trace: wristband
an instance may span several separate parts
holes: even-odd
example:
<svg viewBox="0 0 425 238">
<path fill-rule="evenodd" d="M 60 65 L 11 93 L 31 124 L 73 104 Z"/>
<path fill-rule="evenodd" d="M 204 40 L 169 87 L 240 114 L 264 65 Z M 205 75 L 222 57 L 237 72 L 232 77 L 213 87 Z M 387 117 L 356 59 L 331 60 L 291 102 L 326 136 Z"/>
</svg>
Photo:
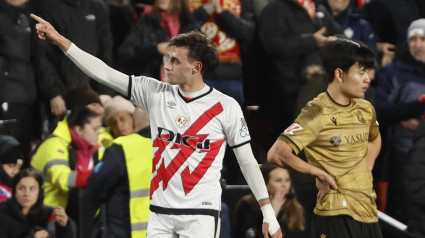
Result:
<svg viewBox="0 0 425 238">
<path fill-rule="evenodd" d="M 269 224 L 268 231 L 271 235 L 275 234 L 280 228 L 280 226 L 276 218 L 275 213 L 271 205 L 272 204 L 266 204 L 261 207 L 261 209 L 263 216 L 263 223 L 267 223 Z"/>
</svg>

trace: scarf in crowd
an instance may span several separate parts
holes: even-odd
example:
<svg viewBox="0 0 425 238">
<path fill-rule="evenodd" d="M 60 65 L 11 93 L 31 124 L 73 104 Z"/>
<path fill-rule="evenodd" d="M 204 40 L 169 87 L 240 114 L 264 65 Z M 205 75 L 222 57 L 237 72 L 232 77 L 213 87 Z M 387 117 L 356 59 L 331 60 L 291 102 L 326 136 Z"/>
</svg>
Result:
<svg viewBox="0 0 425 238">
<path fill-rule="evenodd" d="M 216 23 L 217 14 L 212 14 L 205 24 L 201 27 L 201 31 L 216 45 L 219 55 L 219 62 L 224 63 L 228 62 L 233 63 L 240 62 L 240 49 L 238 43 L 235 39 L 224 32 L 220 28 Z M 220 3 L 223 9 L 231 12 L 237 16 L 241 16 L 241 10 L 242 8 L 240 0 L 220 0 Z M 192 12 L 210 0 L 188 0 L 189 8 L 191 12 Z"/>
<path fill-rule="evenodd" d="M 98 150 L 99 146 L 92 146 L 86 141 L 80 137 L 79 137 L 75 131 L 70 128 L 69 128 L 72 140 L 72 143 L 76 152 L 77 158 L 76 167 L 73 169 L 78 170 L 87 171 L 92 169 L 93 167 L 93 162 L 92 155 Z"/>
</svg>

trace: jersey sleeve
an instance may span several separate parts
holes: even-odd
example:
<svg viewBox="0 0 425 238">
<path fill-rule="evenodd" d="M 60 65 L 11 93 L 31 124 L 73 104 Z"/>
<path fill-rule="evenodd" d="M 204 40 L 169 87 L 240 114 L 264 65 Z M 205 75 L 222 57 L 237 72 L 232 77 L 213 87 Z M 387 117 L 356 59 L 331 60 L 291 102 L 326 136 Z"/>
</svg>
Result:
<svg viewBox="0 0 425 238">
<path fill-rule="evenodd" d="M 143 76 L 130 76 L 129 90 L 130 94 L 129 93 L 129 98 L 133 103 L 149 113 L 149 106 L 155 91 L 158 87 L 160 83 L 160 82 L 152 78 L 147 77 Z"/>
<path fill-rule="evenodd" d="M 369 136 L 369 141 L 372 141 L 378 136 L 379 132 L 379 124 L 376 117 L 376 113 L 374 108 L 371 104 L 372 114 L 372 118 L 370 127 Z"/>
<path fill-rule="evenodd" d="M 317 136 L 321 129 L 321 114 L 322 108 L 314 103 L 310 102 L 304 107 L 299 115 L 296 119 L 293 124 L 292 124 L 282 132 L 278 139 L 284 140 L 293 150 L 297 155 L 304 148 L 309 144 L 315 140 Z"/>
<path fill-rule="evenodd" d="M 227 139 L 227 142 L 231 148 L 235 148 L 250 142 L 251 138 L 249 132 L 246 121 L 243 115 L 241 108 L 238 103 L 234 100 L 232 100 L 229 107 L 225 107 L 225 123 L 224 128 Z"/>
</svg>

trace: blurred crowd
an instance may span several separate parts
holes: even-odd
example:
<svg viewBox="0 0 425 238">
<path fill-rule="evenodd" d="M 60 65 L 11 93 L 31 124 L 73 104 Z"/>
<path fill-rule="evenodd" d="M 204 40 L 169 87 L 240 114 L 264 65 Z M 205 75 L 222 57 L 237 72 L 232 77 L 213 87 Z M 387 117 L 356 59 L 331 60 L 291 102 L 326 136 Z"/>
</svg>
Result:
<svg viewBox="0 0 425 238">
<path fill-rule="evenodd" d="M 56 47 L 38 39 L 30 13 L 34 13 L 48 21 L 61 33 L 82 49 L 127 75 L 143 75 L 167 81 L 163 68 L 170 39 L 180 33 L 199 29 L 216 45 L 219 55 L 216 66 L 203 74 L 206 84 L 234 98 L 242 106 L 252 138 L 254 153 L 262 169 L 273 207 L 286 237 L 309 237 L 309 227 L 317 191 L 312 177 L 267 164 L 266 153 L 276 139 L 292 122 L 307 102 L 326 89 L 325 76 L 318 55 L 319 48 L 336 37 L 363 41 L 376 55 L 375 69 L 368 71 L 371 82 L 365 98 L 375 106 L 383 142 L 373 173 L 378 209 L 406 224 L 412 234 L 425 238 L 425 124 L 422 119 L 425 115 L 425 1 L 416 0 L 46 0 L 0 0 L 0 233 L 15 237 L 144 237 L 149 210 L 149 195 L 132 196 L 134 191 L 149 190 L 152 164 L 152 141 L 150 137 L 148 115 L 117 92 L 96 82 L 81 71 Z M 242 197 L 234 210 L 223 209 L 222 237 L 261 237 L 261 213 L 253 195 Z M 224 190 L 226 185 L 245 184 L 233 153 L 227 149 L 222 173 Z M 384 231 L 384 237 L 394 237 Z"/>
</svg>

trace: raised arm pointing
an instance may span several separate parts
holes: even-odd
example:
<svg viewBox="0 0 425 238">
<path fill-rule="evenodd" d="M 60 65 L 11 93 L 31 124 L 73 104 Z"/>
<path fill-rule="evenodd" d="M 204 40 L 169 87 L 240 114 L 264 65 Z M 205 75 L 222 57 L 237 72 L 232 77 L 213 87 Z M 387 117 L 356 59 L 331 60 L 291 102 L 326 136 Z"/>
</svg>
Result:
<svg viewBox="0 0 425 238">
<path fill-rule="evenodd" d="M 75 64 L 78 67 L 86 74 L 93 79 L 100 83 L 112 88 L 125 96 L 128 96 L 129 77 L 126 75 L 108 66 L 104 62 L 80 49 L 69 40 L 56 31 L 52 25 L 37 15 L 31 14 L 30 17 L 37 21 L 36 27 L 37 35 L 41 40 L 45 40 L 52 44 L 57 45 Z"/>
<path fill-rule="evenodd" d="M 47 40 L 50 43 L 56 45 L 64 52 L 68 50 L 71 45 L 71 41 L 66 38 L 57 32 L 53 26 L 51 24 L 40 17 L 34 14 L 30 14 L 31 18 L 32 18 L 38 22 L 36 25 L 36 29 L 38 37 L 43 40 Z"/>
</svg>

